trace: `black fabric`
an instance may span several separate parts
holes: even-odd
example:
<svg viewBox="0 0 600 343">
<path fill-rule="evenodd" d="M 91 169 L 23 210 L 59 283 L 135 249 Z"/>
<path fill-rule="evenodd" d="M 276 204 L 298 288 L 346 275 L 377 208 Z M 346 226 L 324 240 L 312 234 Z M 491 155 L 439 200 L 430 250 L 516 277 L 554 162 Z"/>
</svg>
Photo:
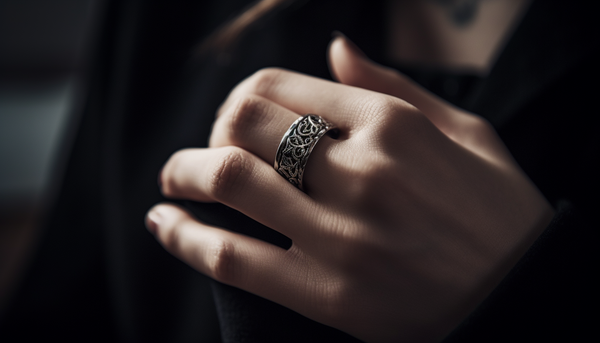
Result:
<svg viewBox="0 0 600 343">
<path fill-rule="evenodd" d="M 52 336 L 65 341 L 185 342 L 340 342 L 356 340 L 348 335 L 306 319 L 292 311 L 240 290 L 210 281 L 165 252 L 143 226 L 145 211 L 162 199 L 156 185 L 157 173 L 170 154 L 181 148 L 206 146 L 215 111 L 232 87 L 259 68 L 270 66 L 283 67 L 329 79 L 324 55 L 333 29 L 344 32 L 378 62 L 386 64 L 383 54 L 384 21 L 382 3 L 353 0 L 300 2 L 247 33 L 237 49 L 228 57 L 192 59 L 193 46 L 224 21 L 250 3 L 244 0 L 216 1 L 108 0 L 94 58 L 88 97 L 59 198 L 46 227 L 45 236 L 28 275 L 0 324 L 0 341 L 38 341 Z M 491 296 L 446 340 L 450 342 L 510 341 L 537 341 L 596 334 L 585 309 L 597 306 L 595 292 L 599 284 L 590 278 L 597 266 L 597 232 L 599 135 L 594 132 L 598 114 L 593 83 L 598 80 L 599 36 L 588 1 L 535 1 L 487 78 L 481 79 L 470 76 L 404 69 L 426 87 L 455 104 L 482 115 L 493 123 L 519 164 L 552 203 L 568 198 L 569 204 L 560 207 L 555 220 Z M 290 240 L 222 205 L 181 202 L 202 220 L 286 247 Z"/>
<path fill-rule="evenodd" d="M 557 213 L 549 227 L 537 240 L 509 274 L 485 301 L 446 339 L 443 343 L 474 342 L 535 342 L 544 341 L 563 342 L 567 341 L 580 342 L 593 340 L 599 336 L 595 328 L 597 301 L 593 298 L 598 289 L 595 266 L 600 257 L 596 246 L 598 241 L 598 230 L 584 219 L 569 202 L 559 202 Z"/>
</svg>

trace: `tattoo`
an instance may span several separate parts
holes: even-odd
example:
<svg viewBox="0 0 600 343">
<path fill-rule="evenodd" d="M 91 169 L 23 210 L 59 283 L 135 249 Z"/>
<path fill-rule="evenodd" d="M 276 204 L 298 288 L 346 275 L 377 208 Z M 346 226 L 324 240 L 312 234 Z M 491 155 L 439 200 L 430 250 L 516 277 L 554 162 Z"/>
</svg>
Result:
<svg viewBox="0 0 600 343">
<path fill-rule="evenodd" d="M 481 0 L 429 0 L 443 7 L 449 17 L 454 24 L 459 27 L 465 27 L 473 22 L 478 10 Z"/>
</svg>

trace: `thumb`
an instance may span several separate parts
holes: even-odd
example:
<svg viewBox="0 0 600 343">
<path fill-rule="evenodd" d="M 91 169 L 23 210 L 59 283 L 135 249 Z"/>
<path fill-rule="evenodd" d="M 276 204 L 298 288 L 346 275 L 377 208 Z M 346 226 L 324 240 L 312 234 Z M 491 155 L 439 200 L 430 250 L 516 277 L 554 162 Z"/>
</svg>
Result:
<svg viewBox="0 0 600 343">
<path fill-rule="evenodd" d="M 467 148 L 483 156 L 493 152 L 497 156 L 501 156 L 505 159 L 510 159 L 491 125 L 481 118 L 461 110 L 432 94 L 401 73 L 391 68 L 385 67 L 370 60 L 357 46 L 341 33 L 335 32 L 336 36 L 330 44 L 328 52 L 328 59 L 330 71 L 335 79 L 344 84 L 362 88 L 390 95 L 406 101 L 416 107 L 439 129 L 450 138 Z"/>
<path fill-rule="evenodd" d="M 400 75 L 393 75 L 395 71 L 377 64 L 370 60 L 363 51 L 344 35 L 338 31 L 334 31 L 334 38 L 329 46 L 328 57 L 329 67 L 333 77 L 341 83 L 388 94 L 392 91 L 393 86 L 392 82 L 395 77 Z"/>
<path fill-rule="evenodd" d="M 428 117 L 439 128 L 448 124 L 448 116 L 455 114 L 454 107 L 430 93 L 396 70 L 378 64 L 372 61 L 351 41 L 341 33 L 335 32 L 335 37 L 329 46 L 328 57 L 329 67 L 333 77 L 341 83 L 382 93 L 397 97 L 406 101 L 416 107 Z"/>
</svg>

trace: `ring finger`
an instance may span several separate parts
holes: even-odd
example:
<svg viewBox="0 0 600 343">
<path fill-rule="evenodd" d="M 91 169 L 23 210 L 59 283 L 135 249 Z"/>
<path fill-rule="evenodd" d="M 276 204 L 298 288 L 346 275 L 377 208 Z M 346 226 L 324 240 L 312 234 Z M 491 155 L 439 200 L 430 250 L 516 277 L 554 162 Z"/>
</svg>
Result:
<svg viewBox="0 0 600 343">
<path fill-rule="evenodd" d="M 210 147 L 237 146 L 254 154 L 273 167 L 277 150 L 283 136 L 293 122 L 299 119 L 300 115 L 286 108 L 258 95 L 246 95 L 232 102 L 222 110 L 214 125 L 210 140 Z M 331 166 L 327 156 L 329 151 L 337 145 L 331 138 L 325 136 L 320 139 L 309 157 L 303 184 L 303 189 L 314 196 L 316 188 L 326 192 L 328 179 L 321 177 L 330 173 Z"/>
</svg>

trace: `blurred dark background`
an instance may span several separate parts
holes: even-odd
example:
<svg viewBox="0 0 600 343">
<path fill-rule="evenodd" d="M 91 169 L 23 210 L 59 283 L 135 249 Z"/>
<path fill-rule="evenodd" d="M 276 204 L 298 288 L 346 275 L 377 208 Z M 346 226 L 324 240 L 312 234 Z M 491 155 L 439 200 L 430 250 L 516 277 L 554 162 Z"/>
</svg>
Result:
<svg viewBox="0 0 600 343">
<path fill-rule="evenodd" d="M 79 100 L 85 91 L 81 86 L 85 77 L 85 66 L 87 47 L 94 30 L 96 15 L 102 6 L 102 0 L 0 0 L 0 313 L 10 295 L 35 245 L 39 230 L 36 224 L 53 198 L 57 177 L 61 171 L 62 156 L 69 145 L 69 130 L 76 125 Z"/>
</svg>

